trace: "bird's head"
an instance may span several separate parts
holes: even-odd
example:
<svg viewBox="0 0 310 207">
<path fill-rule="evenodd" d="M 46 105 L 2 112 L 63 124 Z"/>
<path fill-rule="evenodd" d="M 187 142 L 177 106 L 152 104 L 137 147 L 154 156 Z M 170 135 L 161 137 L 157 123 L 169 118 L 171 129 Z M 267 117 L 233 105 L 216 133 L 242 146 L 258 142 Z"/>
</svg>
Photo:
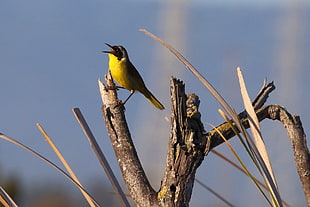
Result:
<svg viewBox="0 0 310 207">
<path fill-rule="evenodd" d="M 106 43 L 105 44 L 112 50 L 108 51 L 103 51 L 101 52 L 111 54 L 118 58 L 118 60 L 121 60 L 123 58 L 127 58 L 128 60 L 128 55 L 126 50 L 123 46 L 117 45 L 119 46 L 111 46 L 110 44 Z"/>
</svg>

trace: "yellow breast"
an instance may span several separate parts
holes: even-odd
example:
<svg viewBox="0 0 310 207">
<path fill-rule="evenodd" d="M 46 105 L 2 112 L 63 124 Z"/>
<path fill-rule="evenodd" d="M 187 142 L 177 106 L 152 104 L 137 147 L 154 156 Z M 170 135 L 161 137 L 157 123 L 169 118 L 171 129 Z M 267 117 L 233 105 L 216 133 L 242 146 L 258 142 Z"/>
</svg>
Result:
<svg viewBox="0 0 310 207">
<path fill-rule="evenodd" d="M 108 54 L 109 56 L 109 68 L 112 76 L 115 81 L 121 86 L 129 90 L 133 90 L 132 89 L 129 78 L 130 78 L 128 72 L 127 65 L 127 61 L 124 57 L 120 60 L 115 56 L 112 54 Z"/>
</svg>

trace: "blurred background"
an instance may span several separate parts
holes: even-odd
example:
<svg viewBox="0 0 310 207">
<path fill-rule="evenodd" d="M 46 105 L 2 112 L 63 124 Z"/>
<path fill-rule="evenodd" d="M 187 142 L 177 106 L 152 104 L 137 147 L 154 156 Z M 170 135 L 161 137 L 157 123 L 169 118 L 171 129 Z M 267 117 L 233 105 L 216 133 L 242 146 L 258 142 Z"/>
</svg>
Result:
<svg viewBox="0 0 310 207">
<path fill-rule="evenodd" d="M 172 75 L 185 81 L 187 93 L 194 92 L 201 98 L 200 109 L 203 121 L 218 125 L 224 121 L 217 112 L 219 106 L 200 83 L 162 46 L 138 30 L 142 28 L 152 32 L 178 49 L 214 86 L 237 111 L 243 110 L 235 68 L 241 66 L 251 99 L 255 97 L 266 77 L 268 81 L 274 81 L 277 88 L 271 95 L 267 103 L 284 105 L 290 113 L 300 114 L 306 134 L 310 134 L 310 119 L 309 115 L 310 61 L 310 13 L 308 1 L 276 0 L 247 1 L 243 0 L 175 1 L 105 1 L 101 0 L 78 1 L 48 0 L 9 1 L 1 0 L 0 5 L 0 115 L 0 132 L 14 138 L 42 154 L 57 164 L 61 165 L 35 125 L 40 123 L 70 163 L 83 184 L 103 206 L 116 206 L 120 205 L 106 176 L 89 145 L 71 110 L 74 106 L 80 108 L 119 180 L 126 191 L 106 130 L 100 109 L 102 105 L 96 80 L 108 72 L 108 57 L 100 51 L 108 49 L 104 43 L 125 46 L 132 61 L 143 77 L 148 87 L 167 108 L 163 111 L 153 108 L 141 94 L 135 94 L 126 105 L 126 116 L 139 156 L 153 187 L 158 191 L 163 174 L 170 127 L 164 118 L 170 116 L 169 81 Z M 0 148 L 0 185 L 15 192 L 16 202 L 22 206 L 87 206 L 78 189 L 57 171 L 31 154 L 1 139 Z M 275 121 L 265 120 L 262 124 L 262 131 L 276 176 L 282 198 L 293 206 L 306 206 L 305 199 L 295 167 L 290 142 L 281 124 Z M 211 153 L 205 159 L 197 173 L 197 178 L 219 193 L 235 206 L 247 206 L 250 200 L 252 206 L 267 206 L 266 202 L 248 178 Z M 196 183 L 190 206 L 224 206 L 226 205 Z M 255 175 L 257 173 L 234 137 L 231 141 Z M 216 150 L 235 160 L 225 145 L 220 145 Z M 119 90 L 119 98 L 124 99 L 129 95 L 129 91 Z M 211 129 L 205 125 L 206 131 Z"/>
</svg>

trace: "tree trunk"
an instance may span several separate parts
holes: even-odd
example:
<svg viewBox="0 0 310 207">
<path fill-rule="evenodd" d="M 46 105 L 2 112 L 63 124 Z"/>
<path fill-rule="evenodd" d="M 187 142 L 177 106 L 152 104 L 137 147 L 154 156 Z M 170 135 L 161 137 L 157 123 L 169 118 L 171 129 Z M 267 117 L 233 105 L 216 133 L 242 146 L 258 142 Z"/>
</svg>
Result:
<svg viewBox="0 0 310 207">
<path fill-rule="evenodd" d="M 116 88 L 109 74 L 106 78 L 107 84 L 109 89 L 105 88 L 103 83 L 99 82 L 101 95 L 103 102 L 102 110 L 109 136 L 117 158 L 122 174 L 131 196 L 135 202 L 140 207 L 148 206 L 177 207 L 188 207 L 190 201 L 194 184 L 195 176 L 196 171 L 209 151 L 224 142 L 216 130 L 212 130 L 206 133 L 200 119 L 199 104 L 198 96 L 194 94 L 185 95 L 185 85 L 179 80 L 172 78 L 170 86 L 172 107 L 171 116 L 171 131 L 168 146 L 168 151 L 166 163 L 166 168 L 159 192 L 157 192 L 151 187 L 139 160 L 126 122 L 124 111 L 124 107 L 117 98 Z M 307 201 L 309 207 L 310 201 L 310 157 L 306 142 L 306 138 L 298 115 L 291 116 L 283 107 L 276 105 L 271 105 L 262 107 L 269 95 L 275 88 L 273 83 L 265 85 L 253 102 L 259 121 L 267 119 L 279 120 L 285 127 L 292 144 L 294 153 L 297 171 L 300 177 Z M 225 122 L 216 128 L 228 139 L 236 136 L 229 124 Z M 238 116 L 245 128 L 249 128 L 249 124 L 247 118 L 246 113 L 242 112 Z"/>
</svg>

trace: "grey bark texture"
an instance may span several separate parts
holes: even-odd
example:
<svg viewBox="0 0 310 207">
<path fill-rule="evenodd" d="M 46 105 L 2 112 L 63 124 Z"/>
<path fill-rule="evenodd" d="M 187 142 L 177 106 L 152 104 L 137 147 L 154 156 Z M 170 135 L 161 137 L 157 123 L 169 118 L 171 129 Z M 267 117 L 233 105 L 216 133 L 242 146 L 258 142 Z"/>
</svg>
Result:
<svg viewBox="0 0 310 207">
<path fill-rule="evenodd" d="M 149 183 L 138 157 L 125 118 L 124 107 L 118 99 L 114 84 L 109 75 L 106 79 L 108 89 L 104 90 L 101 95 L 104 102 L 102 109 L 103 115 L 110 139 L 116 155 L 121 172 L 131 196 L 138 207 L 151 206 L 188 207 L 190 201 L 195 178 L 196 171 L 210 150 L 223 143 L 223 140 L 214 129 L 206 133 L 200 119 L 199 106 L 199 98 L 194 94 L 185 95 L 185 86 L 182 81 L 172 78 L 170 86 L 171 96 L 171 129 L 166 162 L 166 169 L 161 184 L 160 190 L 156 192 Z M 259 121 L 261 121 L 267 118 L 280 121 L 286 129 L 292 144 L 296 166 L 305 194 L 308 204 L 310 203 L 310 184 L 309 180 L 310 172 L 310 158 L 308 149 L 306 143 L 306 136 L 303 130 L 299 116 L 296 115 L 292 116 L 283 107 L 276 105 L 263 106 L 269 95 L 275 88 L 272 82 L 263 87 L 254 101 L 253 105 L 256 111 Z M 236 135 L 227 123 L 223 123 L 217 127 L 228 140 Z M 239 117 L 243 125 L 248 129 L 249 125 L 245 112 L 241 112 Z"/>
</svg>

